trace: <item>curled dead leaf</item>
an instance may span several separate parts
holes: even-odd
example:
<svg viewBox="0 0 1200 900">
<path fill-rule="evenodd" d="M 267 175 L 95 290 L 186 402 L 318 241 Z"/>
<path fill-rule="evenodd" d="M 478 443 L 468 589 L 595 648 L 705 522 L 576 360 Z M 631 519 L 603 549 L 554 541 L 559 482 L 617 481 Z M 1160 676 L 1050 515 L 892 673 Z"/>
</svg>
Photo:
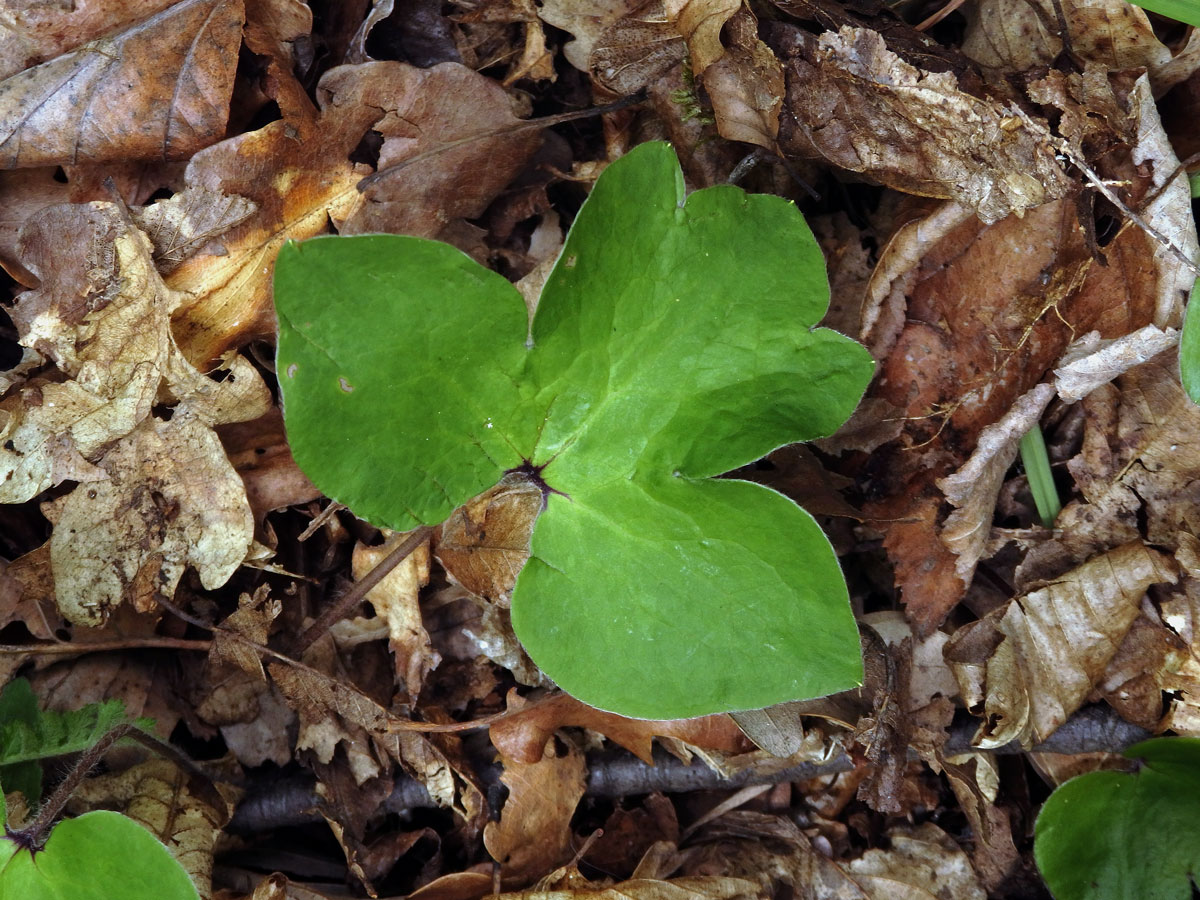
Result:
<svg viewBox="0 0 1200 900">
<path fill-rule="evenodd" d="M 1176 567 L 1171 558 L 1136 541 L 1097 556 L 1042 588 L 1015 599 L 1005 607 L 955 633 L 946 652 L 969 707 L 981 706 L 985 720 L 975 736 L 974 744 L 986 750 L 1018 740 L 1026 749 L 1044 740 L 1076 710 L 1096 686 L 1140 610 L 1142 599 L 1150 585 L 1177 582 Z M 982 667 L 981 681 L 968 670 Z"/>
</svg>

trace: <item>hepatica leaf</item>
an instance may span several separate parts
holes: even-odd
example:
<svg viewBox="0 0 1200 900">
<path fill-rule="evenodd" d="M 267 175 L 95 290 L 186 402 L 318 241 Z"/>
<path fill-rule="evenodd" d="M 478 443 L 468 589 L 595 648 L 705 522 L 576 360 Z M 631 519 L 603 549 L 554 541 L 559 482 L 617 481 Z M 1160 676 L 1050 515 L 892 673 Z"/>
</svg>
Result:
<svg viewBox="0 0 1200 900">
<path fill-rule="evenodd" d="M 186 872 L 162 843 L 138 823 L 116 812 L 95 811 L 61 822 L 53 828 L 43 849 L 32 853 L 6 837 L 0 837 L 0 900 L 110 900 L 116 896 L 126 900 L 198 900 L 199 895 Z"/>
<path fill-rule="evenodd" d="M 1034 854 L 1038 867 L 1057 900 L 1102 900 L 1137 897 L 1146 900 L 1187 900 L 1193 896 L 1192 884 L 1200 886 L 1200 746 L 1198 738 L 1154 738 L 1126 749 L 1124 756 L 1141 761 L 1137 773 L 1103 771 L 1076 777 L 1063 784 L 1048 798 L 1036 822 Z"/>
<path fill-rule="evenodd" d="M 400 236 L 322 237 L 280 251 L 274 283 L 280 323 L 278 365 L 290 442 L 299 464 L 323 491 L 377 524 L 399 529 L 442 521 L 457 506 L 519 467 L 543 479 L 548 494 L 511 602 L 514 628 L 534 661 L 563 688 L 591 705 L 636 717 L 670 718 L 755 707 L 852 688 L 862 676 L 857 633 L 836 557 L 814 520 L 786 497 L 758 485 L 716 477 L 784 445 L 829 434 L 850 415 L 871 376 L 873 362 L 862 347 L 838 333 L 814 327 L 829 303 L 822 255 L 797 209 L 783 199 L 719 185 L 684 197 L 683 177 L 670 147 L 646 143 L 606 169 L 581 210 L 529 327 L 521 297 L 508 282 L 446 245 Z"/>
</svg>

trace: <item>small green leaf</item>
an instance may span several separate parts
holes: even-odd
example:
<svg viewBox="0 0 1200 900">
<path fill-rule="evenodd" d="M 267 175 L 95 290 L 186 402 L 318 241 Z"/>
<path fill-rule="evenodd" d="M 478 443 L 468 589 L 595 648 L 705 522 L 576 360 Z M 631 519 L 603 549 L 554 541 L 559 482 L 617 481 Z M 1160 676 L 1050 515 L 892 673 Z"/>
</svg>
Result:
<svg viewBox="0 0 1200 900">
<path fill-rule="evenodd" d="M 1155 738 L 1127 748 L 1124 755 L 1141 763 L 1138 772 L 1130 774 L 1108 771 L 1088 774 L 1071 779 L 1057 789 L 1046 802 L 1036 822 L 1034 851 L 1037 865 L 1057 900 L 1104 900 L 1135 897 L 1144 900 L 1186 900 L 1193 896 L 1191 884 L 1200 885 L 1200 748 L 1200 738 Z"/>
<path fill-rule="evenodd" d="M 1193 286 L 1186 311 L 1184 324 L 1180 342 L 1179 358 L 1182 384 L 1190 399 L 1195 403 L 1200 404 L 1200 279 Z"/>
<path fill-rule="evenodd" d="M 115 812 L 95 811 L 59 823 L 52 831 L 43 849 L 34 853 L 19 847 L 9 838 L 0 836 L 0 900 L 110 900 L 119 896 L 123 900 L 198 900 L 198 893 L 188 875 L 163 844 L 136 822 Z"/>
<path fill-rule="evenodd" d="M 322 238 L 282 248 L 274 275 L 280 327 L 278 366 L 291 447 L 301 467 L 323 491 L 377 524 L 399 529 L 434 523 L 517 467 L 538 473 L 550 491 L 512 600 L 513 627 L 536 663 L 565 689 L 592 705 L 635 717 L 670 718 L 762 706 L 852 688 L 862 676 L 858 637 L 836 556 L 814 520 L 788 499 L 756 484 L 713 478 L 789 443 L 828 435 L 849 416 L 871 377 L 874 363 L 861 345 L 816 324 L 829 304 L 823 258 L 802 217 L 791 202 L 722 185 L 687 197 L 677 159 L 666 144 L 646 144 L 609 166 L 582 207 L 528 329 L 523 301 L 510 283 L 446 245 L 397 236 Z"/>
<path fill-rule="evenodd" d="M 1195 26 L 1200 26 L 1200 2 L 1196 0 L 1139 0 L 1136 5 L 1150 11 L 1169 18 Z"/>
</svg>

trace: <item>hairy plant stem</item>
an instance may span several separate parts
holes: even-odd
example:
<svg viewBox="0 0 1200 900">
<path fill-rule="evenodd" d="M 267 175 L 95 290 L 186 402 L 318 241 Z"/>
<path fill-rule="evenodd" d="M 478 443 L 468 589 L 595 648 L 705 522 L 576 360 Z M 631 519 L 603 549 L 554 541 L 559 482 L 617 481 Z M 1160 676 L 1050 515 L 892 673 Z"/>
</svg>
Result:
<svg viewBox="0 0 1200 900">
<path fill-rule="evenodd" d="M 228 805 L 213 785 L 210 778 L 196 763 L 169 744 L 143 731 L 132 723 L 122 723 L 109 730 L 93 745 L 82 753 L 75 764 L 49 797 L 41 806 L 36 816 L 29 824 L 17 829 L 5 829 L 7 837 L 25 849 L 35 852 L 44 848 L 47 834 L 76 790 L 107 752 L 123 739 L 133 740 L 150 750 L 167 758 L 186 772 L 199 778 L 196 793 L 214 809 L 229 813 Z"/>
</svg>

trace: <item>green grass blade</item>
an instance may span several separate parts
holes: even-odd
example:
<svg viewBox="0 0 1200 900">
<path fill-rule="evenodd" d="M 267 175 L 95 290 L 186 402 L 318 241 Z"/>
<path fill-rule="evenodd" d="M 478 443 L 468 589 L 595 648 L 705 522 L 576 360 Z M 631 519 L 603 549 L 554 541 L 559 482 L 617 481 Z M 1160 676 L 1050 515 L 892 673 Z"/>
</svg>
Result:
<svg viewBox="0 0 1200 900">
<path fill-rule="evenodd" d="M 1020 453 L 1041 522 L 1046 528 L 1051 528 L 1062 506 L 1053 480 L 1047 451 L 1042 432 L 1039 426 L 1035 425 L 1020 441 Z"/>
</svg>

